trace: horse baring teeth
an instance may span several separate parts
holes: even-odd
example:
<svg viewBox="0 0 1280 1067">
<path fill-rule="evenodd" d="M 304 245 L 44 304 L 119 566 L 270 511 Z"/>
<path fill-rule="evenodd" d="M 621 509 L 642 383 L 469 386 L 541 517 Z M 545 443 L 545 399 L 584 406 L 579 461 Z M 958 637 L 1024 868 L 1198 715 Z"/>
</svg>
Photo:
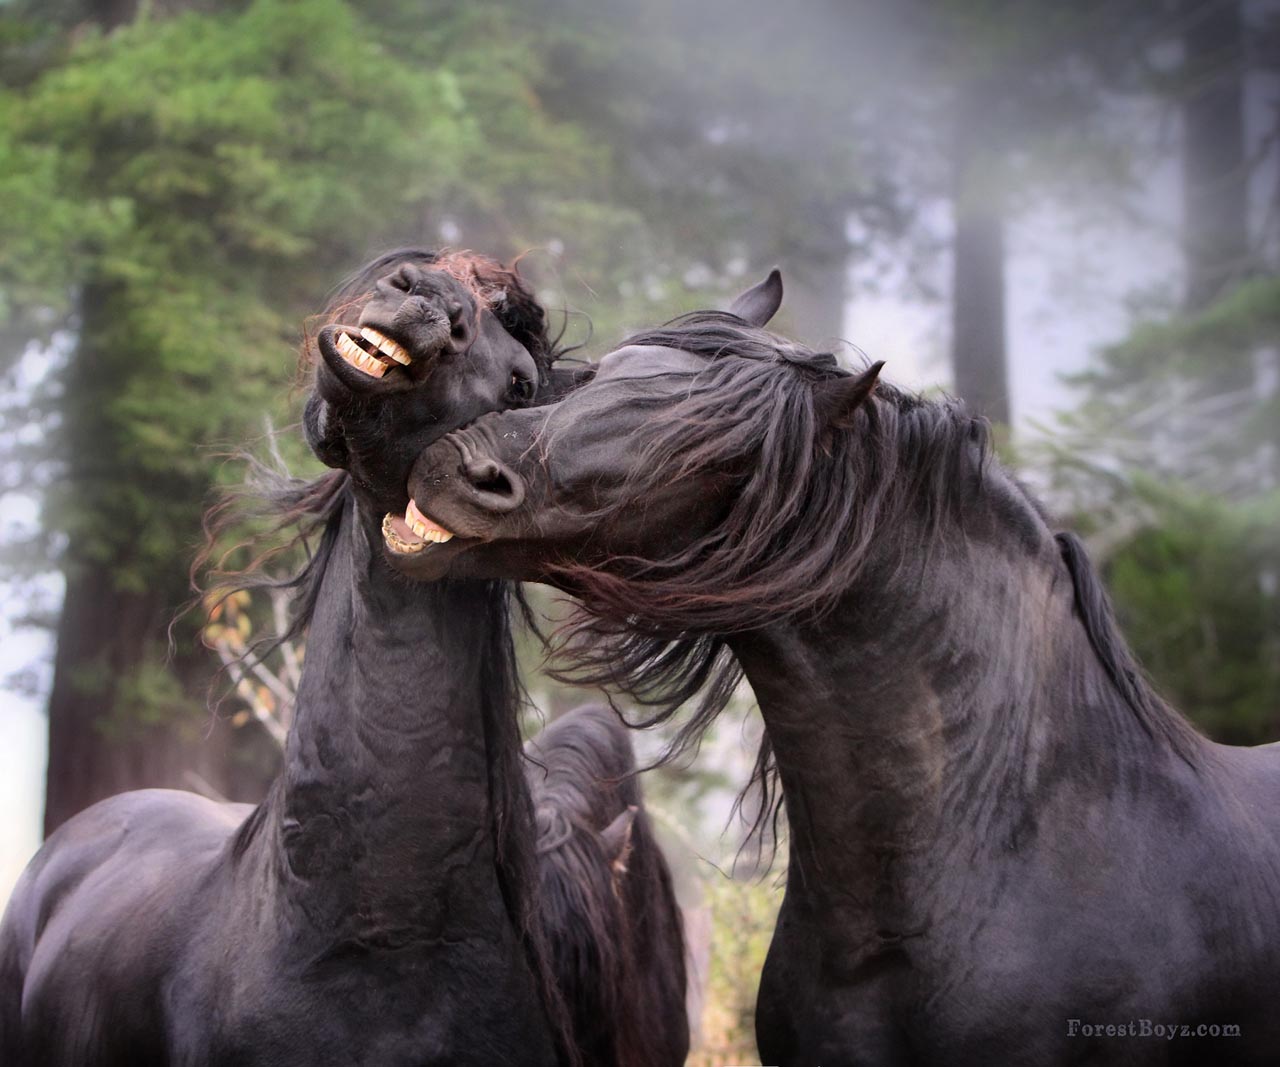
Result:
<svg viewBox="0 0 1280 1067">
<path fill-rule="evenodd" d="M 378 331 L 368 327 L 360 328 L 358 337 L 353 334 L 354 327 L 339 327 L 335 335 L 335 347 L 345 361 L 370 375 L 381 378 L 392 364 L 387 361 L 407 367 L 412 361 L 407 351 L 397 342 Z"/>
<path fill-rule="evenodd" d="M 452 539 L 454 534 L 431 520 L 421 513 L 412 499 L 406 509 L 404 521 L 414 533 L 425 541 L 435 543 L 443 543 Z"/>
</svg>

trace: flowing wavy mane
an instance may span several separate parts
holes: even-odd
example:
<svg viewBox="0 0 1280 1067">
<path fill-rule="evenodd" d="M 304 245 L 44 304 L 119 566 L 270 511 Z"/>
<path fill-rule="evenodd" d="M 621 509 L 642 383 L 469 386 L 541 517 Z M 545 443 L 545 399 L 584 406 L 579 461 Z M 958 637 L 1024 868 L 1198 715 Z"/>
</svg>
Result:
<svg viewBox="0 0 1280 1067">
<path fill-rule="evenodd" d="M 581 599 L 585 608 L 552 638 L 557 677 L 567 682 L 617 688 L 653 711 L 641 725 L 666 721 L 691 700 L 695 706 L 667 751 L 670 757 L 694 744 L 736 690 L 743 672 L 727 647 L 726 636 L 787 618 L 821 619 L 853 584 L 870 556 L 873 541 L 921 505 L 931 531 L 977 489 L 990 449 L 987 423 L 969 416 L 957 401 L 928 401 L 883 384 L 857 414 L 858 432 L 830 435 L 815 405 L 813 384 L 844 375 L 834 355 L 781 339 L 726 312 L 696 312 L 628 339 L 631 344 L 669 347 L 705 356 L 711 361 L 679 401 L 663 407 L 623 497 L 636 500 L 662 483 L 699 471 L 728 472 L 741 479 L 734 502 L 711 532 L 664 560 L 615 557 L 600 565 L 567 564 L 556 568 L 557 577 Z M 757 759 L 755 779 L 766 790 L 756 829 L 777 809 L 767 745 Z"/>
<path fill-rule="evenodd" d="M 711 360 L 678 400 L 655 404 L 654 428 L 619 499 L 643 499 L 660 485 L 696 472 L 715 472 L 736 478 L 737 493 L 714 529 L 672 555 L 658 560 L 618 556 L 597 565 L 569 563 L 556 567 L 557 579 L 580 598 L 584 608 L 552 638 L 558 676 L 565 681 L 619 689 L 653 710 L 642 725 L 668 720 L 682 705 L 695 701 L 667 756 L 693 745 L 728 701 L 742 675 L 725 637 L 785 620 L 820 621 L 855 584 L 875 553 L 878 563 L 887 548 L 928 554 L 967 502 L 988 493 L 1026 529 L 1040 508 L 1012 478 L 988 479 L 992 450 L 988 424 L 952 398 L 927 399 L 881 383 L 856 413 L 850 431 L 831 434 L 816 404 L 814 384 L 844 374 L 834 356 L 783 340 L 726 312 L 697 312 L 629 339 L 629 343 L 683 349 Z M 1148 732 L 1164 737 L 1186 756 L 1194 729 L 1155 696 L 1136 668 L 1111 616 L 1096 576 L 1080 550 L 1066 552 L 1082 624 L 1117 692 Z M 771 757 L 766 746 L 759 754 L 755 778 L 767 787 L 761 820 L 768 819 Z M 914 524 L 912 539 L 901 536 L 908 519 Z"/>
</svg>

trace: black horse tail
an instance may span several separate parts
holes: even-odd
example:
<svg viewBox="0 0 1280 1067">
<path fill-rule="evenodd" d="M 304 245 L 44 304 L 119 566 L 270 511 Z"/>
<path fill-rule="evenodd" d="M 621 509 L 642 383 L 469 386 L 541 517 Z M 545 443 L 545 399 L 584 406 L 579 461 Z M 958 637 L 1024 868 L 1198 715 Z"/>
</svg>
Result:
<svg viewBox="0 0 1280 1067">
<path fill-rule="evenodd" d="M 583 1063 L 621 1067 L 667 1067 L 684 1063 L 689 1044 L 683 928 L 669 870 L 646 815 L 627 729 L 607 707 L 589 704 L 557 719 L 526 745 L 528 775 L 536 812 L 540 906 L 553 975 L 569 1011 L 579 1053 Z"/>
<path fill-rule="evenodd" d="M 24 969 L 18 924 L 13 917 L 0 925 L 0 1064 L 19 1064 L 24 1062 L 21 1013 L 24 985 Z M 16 910 L 20 905 L 11 901 L 9 908 Z M 5 917 L 10 918 L 6 910 Z"/>
</svg>

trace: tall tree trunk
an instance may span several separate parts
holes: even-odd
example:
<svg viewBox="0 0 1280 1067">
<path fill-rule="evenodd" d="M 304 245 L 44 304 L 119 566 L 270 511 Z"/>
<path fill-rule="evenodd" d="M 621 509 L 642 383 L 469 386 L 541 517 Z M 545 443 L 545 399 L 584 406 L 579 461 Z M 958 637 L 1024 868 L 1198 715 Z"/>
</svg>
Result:
<svg viewBox="0 0 1280 1067">
<path fill-rule="evenodd" d="M 90 0 L 85 6 L 87 15 L 104 29 L 108 31 L 132 21 L 137 11 L 139 4 L 138 0 Z"/>
<path fill-rule="evenodd" d="M 130 568 L 135 545 L 146 535 L 145 523 L 115 499 L 137 486 L 111 492 L 123 469 L 107 412 L 127 362 L 97 347 L 98 339 L 111 336 L 113 292 L 106 286 L 87 285 L 81 295 L 81 336 L 66 375 L 64 444 L 67 468 L 60 507 L 69 510 L 59 520 L 76 517 L 63 565 L 66 581 L 48 709 L 49 738 L 44 827 L 46 834 L 91 803 L 120 791 L 151 786 L 192 787 L 192 772 L 220 794 L 248 800 L 260 797 L 278 759 L 257 729 L 233 730 L 206 710 L 213 665 L 212 655 L 192 647 L 191 634 L 174 656 L 167 656 L 168 624 L 187 598 L 185 557 L 147 568 L 145 587 L 119 581 L 120 574 Z M 170 487 L 151 487 L 154 492 L 171 491 Z"/>
<path fill-rule="evenodd" d="M 210 788 L 219 796 L 257 802 L 279 766 L 279 752 L 268 736 L 253 722 L 238 730 L 206 708 L 211 681 L 211 655 L 188 651 L 166 660 L 166 630 L 181 601 L 182 582 L 160 579 L 146 592 L 123 591 L 115 586 L 110 561 L 68 567 L 66 593 L 57 631 L 53 682 L 48 705 L 48 761 L 44 829 L 46 836 L 83 808 L 114 793 L 145 787 Z M 159 702 L 136 683 L 165 669 L 176 679 L 172 699 Z M 175 573 L 180 579 L 184 561 L 175 561 Z"/>
<path fill-rule="evenodd" d="M 953 150 L 953 208 L 955 227 L 953 250 L 952 359 L 955 392 L 974 413 L 1006 426 L 1011 421 L 1006 354 L 1004 199 L 1000 182 L 999 154 L 990 134 L 993 90 L 983 81 L 961 87 L 956 105 Z"/>
<path fill-rule="evenodd" d="M 114 793 L 145 785 L 182 786 L 181 754 L 174 731 L 163 724 L 145 725 L 135 721 L 123 703 L 122 683 L 142 665 L 146 650 L 165 629 L 165 606 L 155 593 L 127 594 L 114 589 L 110 566 L 96 565 L 68 573 L 65 599 L 58 627 L 53 683 L 49 703 L 49 739 L 44 828 L 46 835 L 86 806 Z"/>
<path fill-rule="evenodd" d="M 1243 107 L 1243 32 L 1239 0 L 1182 0 L 1183 86 L 1182 107 L 1183 240 L 1187 275 L 1185 304 L 1188 311 L 1197 313 L 1223 294 L 1230 285 L 1248 273 L 1251 264 L 1248 225 L 1249 170 L 1246 158 Z"/>
</svg>

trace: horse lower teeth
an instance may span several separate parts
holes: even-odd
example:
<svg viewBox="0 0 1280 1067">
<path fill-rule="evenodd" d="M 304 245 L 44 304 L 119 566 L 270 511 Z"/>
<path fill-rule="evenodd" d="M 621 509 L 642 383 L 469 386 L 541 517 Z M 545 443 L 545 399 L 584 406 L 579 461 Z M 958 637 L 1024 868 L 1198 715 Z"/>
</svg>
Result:
<svg viewBox="0 0 1280 1067">
<path fill-rule="evenodd" d="M 407 542 L 402 539 L 395 530 L 393 524 L 393 516 L 389 514 L 384 517 L 382 525 L 383 540 L 395 551 L 404 554 L 419 552 L 426 548 L 426 542 Z"/>
</svg>

